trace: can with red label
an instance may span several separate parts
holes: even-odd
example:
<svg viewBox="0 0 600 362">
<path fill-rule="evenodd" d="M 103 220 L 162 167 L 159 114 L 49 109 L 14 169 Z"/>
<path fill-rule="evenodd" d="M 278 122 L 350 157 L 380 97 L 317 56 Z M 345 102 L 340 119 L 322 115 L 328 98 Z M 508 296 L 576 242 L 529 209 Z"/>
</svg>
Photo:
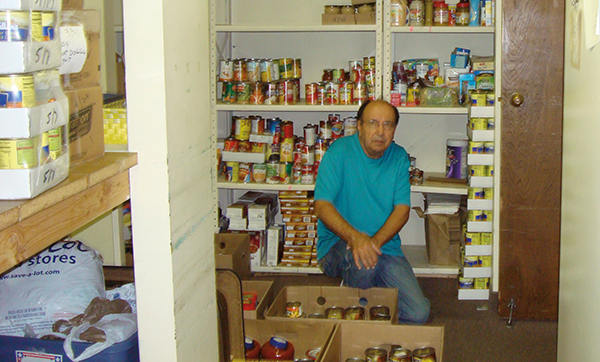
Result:
<svg viewBox="0 0 600 362">
<path fill-rule="evenodd" d="M 265 119 L 259 116 L 251 116 L 251 133 L 260 135 L 264 133 L 265 129 Z"/>
<path fill-rule="evenodd" d="M 341 82 L 339 85 L 339 104 L 342 105 L 349 105 L 353 104 L 353 83 L 349 82 Z"/>
<path fill-rule="evenodd" d="M 302 77 L 302 70 L 301 59 L 297 58 L 299 59 L 293 59 L 292 66 L 292 78 L 296 78 L 298 79 Z"/>
<path fill-rule="evenodd" d="M 305 145 L 302 150 L 301 159 L 301 163 L 303 166 L 306 165 L 313 165 L 315 161 L 315 154 L 314 147 L 309 145 Z"/>
<path fill-rule="evenodd" d="M 255 82 L 250 85 L 251 89 L 250 100 L 250 104 L 254 104 L 259 105 L 264 103 L 264 93 L 263 88 L 264 90 L 263 84 L 259 82 Z"/>
<path fill-rule="evenodd" d="M 247 75 L 246 60 L 244 59 L 234 59 L 233 62 L 233 80 L 236 81 L 240 82 L 247 81 Z"/>
<path fill-rule="evenodd" d="M 318 104 L 318 83 L 314 82 L 305 85 L 305 98 L 306 104 L 314 105 Z"/>
<path fill-rule="evenodd" d="M 303 147 L 297 143 L 296 142 L 295 148 L 293 154 L 293 163 L 294 167 L 301 167 L 302 165 L 302 149 Z"/>
<path fill-rule="evenodd" d="M 294 104 L 294 82 L 290 80 L 282 80 L 277 83 L 278 85 L 278 103 L 284 105 L 289 105 Z"/>
<path fill-rule="evenodd" d="M 238 182 L 243 183 L 250 183 L 252 180 L 252 176 L 251 171 L 252 163 L 240 162 L 238 168 L 239 166 L 238 175 Z"/>
<path fill-rule="evenodd" d="M 315 162 L 320 162 L 322 159 L 327 149 L 327 144 L 323 139 L 319 138 L 316 141 L 314 148 L 315 148 Z"/>
<path fill-rule="evenodd" d="M 354 84 L 353 93 L 353 104 L 357 105 L 361 105 L 363 103 L 368 99 L 367 94 L 367 88 L 364 82 L 360 82 L 362 83 L 356 83 Z"/>
<path fill-rule="evenodd" d="M 281 122 L 280 128 L 281 130 L 281 135 L 282 139 L 293 139 L 294 137 L 294 133 L 293 122 L 288 120 Z"/>
<path fill-rule="evenodd" d="M 231 137 L 227 137 L 224 142 L 224 146 L 223 150 L 225 151 L 232 152 L 237 152 L 238 150 L 238 145 L 239 141 L 233 137 L 229 136 Z"/>
<path fill-rule="evenodd" d="M 313 184 L 314 182 L 313 168 L 312 165 L 303 165 L 301 171 L 301 184 Z"/>
<path fill-rule="evenodd" d="M 276 82 L 272 82 L 268 83 L 264 83 L 264 99 L 263 104 L 270 104 L 268 105 L 278 104 L 278 86 Z"/>
<path fill-rule="evenodd" d="M 332 129 L 332 139 L 335 140 L 340 138 L 343 137 L 343 122 L 340 120 L 333 120 L 335 121 L 331 121 Z"/>
<path fill-rule="evenodd" d="M 325 90 L 324 91 L 324 99 L 323 104 L 328 105 L 335 105 L 339 104 L 339 84 L 334 82 L 326 82 L 324 85 Z"/>
</svg>

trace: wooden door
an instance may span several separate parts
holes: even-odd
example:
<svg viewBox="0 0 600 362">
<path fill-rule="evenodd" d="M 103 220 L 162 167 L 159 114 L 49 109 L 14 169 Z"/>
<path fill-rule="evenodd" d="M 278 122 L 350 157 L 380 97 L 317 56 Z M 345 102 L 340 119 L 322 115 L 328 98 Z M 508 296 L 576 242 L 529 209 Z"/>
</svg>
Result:
<svg viewBox="0 0 600 362">
<path fill-rule="evenodd" d="M 502 0 L 502 91 L 500 203 L 499 312 L 500 317 L 509 317 L 508 303 L 514 300 L 513 319 L 557 320 L 558 309 L 561 180 L 562 142 L 564 23 L 565 2 L 553 0 Z M 522 104 L 518 106 L 518 97 L 513 105 L 510 100 L 516 93 L 521 95 Z"/>
</svg>

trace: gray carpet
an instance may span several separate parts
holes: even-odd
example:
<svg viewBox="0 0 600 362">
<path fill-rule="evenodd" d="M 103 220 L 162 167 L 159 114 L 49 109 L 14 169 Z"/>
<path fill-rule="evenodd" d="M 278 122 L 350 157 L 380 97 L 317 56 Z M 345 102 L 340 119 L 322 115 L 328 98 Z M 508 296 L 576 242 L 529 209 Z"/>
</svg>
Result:
<svg viewBox="0 0 600 362">
<path fill-rule="evenodd" d="M 547 362 L 556 361 L 557 322 L 514 320 L 512 328 L 508 328 L 505 319 L 499 319 L 497 312 L 497 295 L 493 293 L 488 301 L 461 301 L 457 300 L 456 278 L 418 278 L 424 293 L 431 300 L 431 311 L 428 324 L 444 325 L 445 338 L 443 356 L 443 362 L 497 362 L 506 361 Z M 256 280 L 273 280 L 275 296 L 285 285 L 340 285 L 340 280 L 318 275 L 283 275 L 275 276 L 271 274 L 254 276 Z"/>
</svg>

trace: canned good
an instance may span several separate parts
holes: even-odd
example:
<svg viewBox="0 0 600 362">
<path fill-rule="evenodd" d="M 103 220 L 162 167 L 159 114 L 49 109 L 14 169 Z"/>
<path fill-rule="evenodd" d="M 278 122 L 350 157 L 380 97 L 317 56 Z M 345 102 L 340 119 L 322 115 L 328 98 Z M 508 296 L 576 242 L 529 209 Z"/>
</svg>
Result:
<svg viewBox="0 0 600 362">
<path fill-rule="evenodd" d="M 471 118 L 470 121 L 471 129 L 474 130 L 487 130 L 488 124 L 487 118 Z"/>
<path fill-rule="evenodd" d="M 370 308 L 369 313 L 370 319 L 374 320 L 374 317 L 381 316 L 387 316 L 389 320 L 390 312 L 390 311 L 389 307 L 382 305 L 377 305 Z"/>
<path fill-rule="evenodd" d="M 238 82 L 236 86 L 236 99 L 237 97 L 236 103 L 239 104 L 250 104 L 251 97 L 252 91 L 252 84 L 244 81 L 245 82 Z"/>
<path fill-rule="evenodd" d="M 63 129 L 60 127 L 47 131 L 46 133 L 48 138 L 48 154 L 51 160 L 55 160 L 62 154 L 63 136 Z"/>
<path fill-rule="evenodd" d="M 493 211 L 491 210 L 485 210 L 483 213 L 483 221 L 493 221 Z"/>
<path fill-rule="evenodd" d="M 264 84 L 264 99 L 263 104 L 273 105 L 274 104 L 278 104 L 278 87 L 277 83 L 273 82 L 268 83 Z"/>
<path fill-rule="evenodd" d="M 325 315 L 327 319 L 340 319 L 338 320 L 344 319 L 344 309 L 345 308 L 333 306 L 335 307 L 330 307 L 325 310 Z"/>
<path fill-rule="evenodd" d="M 315 150 L 315 162 L 320 162 L 322 159 L 327 149 L 327 145 L 325 141 L 323 139 L 319 138 L 316 141 L 314 148 Z"/>
<path fill-rule="evenodd" d="M 266 183 L 271 184 L 279 184 L 280 182 L 280 178 L 279 174 L 280 170 L 279 162 L 277 161 L 270 161 L 267 163 L 266 172 Z"/>
<path fill-rule="evenodd" d="M 486 168 L 486 172 L 485 176 L 490 177 L 494 176 L 494 166 L 492 165 L 488 165 Z"/>
<path fill-rule="evenodd" d="M 290 162 L 280 162 L 280 172 L 279 176 L 280 180 L 280 183 L 286 184 L 290 184 L 292 181 L 292 172 L 293 164 Z"/>
<path fill-rule="evenodd" d="M 266 179 L 266 164 L 264 163 L 254 163 L 252 167 L 252 177 L 255 183 L 264 183 Z"/>
<path fill-rule="evenodd" d="M 301 59 L 293 59 L 292 64 L 292 78 L 294 78 L 298 79 L 302 77 L 302 70 Z"/>
<path fill-rule="evenodd" d="M 472 278 L 467 278 L 459 276 L 458 278 L 459 286 L 460 289 L 473 289 L 474 287 L 474 279 Z"/>
<path fill-rule="evenodd" d="M 312 146 L 306 145 L 302 147 L 301 156 L 301 166 L 308 165 L 312 166 L 315 162 L 315 156 L 314 147 Z"/>
<path fill-rule="evenodd" d="M 468 153 L 471 154 L 483 154 L 484 152 L 484 142 L 473 141 L 469 141 L 468 149 Z"/>
<path fill-rule="evenodd" d="M 233 63 L 231 60 L 227 59 L 226 60 L 222 60 L 220 61 L 219 74 L 219 81 L 226 82 L 234 81 L 233 80 Z"/>
<path fill-rule="evenodd" d="M 264 60 L 260 60 L 259 64 L 260 74 L 260 80 L 263 82 L 271 82 L 275 80 L 273 75 L 273 71 L 274 63 L 272 59 L 262 59 Z"/>
<path fill-rule="evenodd" d="M 314 179 L 313 166 L 311 165 L 303 165 L 301 169 L 301 184 L 312 184 L 314 183 Z"/>
<path fill-rule="evenodd" d="M 250 84 L 250 99 L 249 103 L 258 105 L 263 104 L 265 99 L 264 88 L 263 84 L 259 82 L 255 82 Z"/>
<path fill-rule="evenodd" d="M 221 99 L 223 103 L 230 104 L 236 103 L 237 101 L 237 85 L 233 82 L 229 82 L 225 81 L 227 82 L 223 82 L 223 88 L 222 95 Z"/>
<path fill-rule="evenodd" d="M 251 120 L 248 118 L 238 117 L 236 118 L 235 119 L 235 139 L 239 140 L 240 141 L 245 141 L 249 140 L 249 138 L 251 131 Z M 239 144 L 238 147 L 239 149 Z"/>
<path fill-rule="evenodd" d="M 260 65 L 258 60 L 254 59 L 247 59 L 246 62 L 246 71 L 247 81 L 252 82 L 258 82 L 261 80 Z"/>
<path fill-rule="evenodd" d="M 337 119 L 331 121 L 331 131 L 332 135 L 331 139 L 335 140 L 341 138 L 343 135 L 343 128 L 344 124 L 341 120 Z"/>
<path fill-rule="evenodd" d="M 324 95 L 323 104 L 328 105 L 335 105 L 339 104 L 339 84 L 334 82 L 326 82 L 324 85 Z"/>
<path fill-rule="evenodd" d="M 346 308 L 344 311 L 344 319 L 349 320 L 364 320 L 365 318 L 365 310 L 363 307 L 359 306 L 353 306 Z"/>
<path fill-rule="evenodd" d="M 293 157 L 294 139 L 292 138 L 286 138 L 281 141 L 280 146 L 280 162 L 293 162 Z"/>
<path fill-rule="evenodd" d="M 35 11 L 30 12 L 28 11 L 0 11 L 0 41 L 14 42 L 35 41 L 43 41 L 41 19 L 41 12 Z"/>
<path fill-rule="evenodd" d="M 466 232 L 465 235 L 465 244 L 468 245 L 480 245 L 481 243 L 481 233 L 473 232 Z"/>
<path fill-rule="evenodd" d="M 316 139 L 316 135 L 317 129 L 316 125 L 310 124 L 309 124 L 303 127 L 303 129 L 304 137 L 306 145 L 310 146 L 314 146 Z"/>
<path fill-rule="evenodd" d="M 349 82 L 341 82 L 339 85 L 338 95 L 339 93 L 339 99 L 338 103 L 341 105 L 352 105 L 354 100 L 353 99 L 353 90 L 354 88 L 353 83 Z"/>
<path fill-rule="evenodd" d="M 416 362 L 436 362 L 435 349 L 432 347 L 421 347 L 423 348 L 418 348 L 413 350 L 413 361 Z"/>
<path fill-rule="evenodd" d="M 495 122 L 494 118 L 488 118 L 487 121 L 487 129 L 489 130 L 493 130 L 495 127 Z"/>
<path fill-rule="evenodd" d="M 467 215 L 467 220 L 470 221 L 483 221 L 483 210 L 468 210 Z"/>
<path fill-rule="evenodd" d="M 474 289 L 489 289 L 489 278 L 474 278 L 474 284 L 473 282 Z"/>
<path fill-rule="evenodd" d="M 463 259 L 463 263 L 464 267 L 478 267 L 479 265 L 479 261 L 478 256 L 464 256 Z"/>
<path fill-rule="evenodd" d="M 358 82 L 360 83 L 355 83 L 353 87 L 353 104 L 356 105 L 360 105 L 366 101 L 368 99 L 367 94 L 367 88 L 365 83 L 363 82 Z"/>
<path fill-rule="evenodd" d="M 490 199 L 490 200 L 494 198 L 494 189 L 492 188 L 485 188 L 484 191 L 484 198 L 486 199 Z"/>
<path fill-rule="evenodd" d="M 33 138 L 28 139 L 20 139 L 0 140 L 0 169 L 26 169 L 38 167 L 38 154 L 36 146 L 39 146 L 37 141 Z"/>
<path fill-rule="evenodd" d="M 492 244 L 493 234 L 491 233 L 481 233 L 481 245 L 490 245 Z"/>
<path fill-rule="evenodd" d="M 416 168 L 414 168 L 410 170 L 410 184 L 413 185 L 421 185 L 423 182 L 424 174 L 423 170 Z"/>
<path fill-rule="evenodd" d="M 297 301 L 286 302 L 286 316 L 292 318 L 299 318 L 303 316 L 303 314 L 301 302 Z"/>
<path fill-rule="evenodd" d="M 486 176 L 486 166 L 482 165 L 471 165 L 472 166 L 469 166 L 470 170 L 469 172 L 471 176 L 480 177 Z"/>
<path fill-rule="evenodd" d="M 229 161 L 226 164 L 226 180 L 229 182 L 238 182 L 239 180 L 239 162 Z"/>
<path fill-rule="evenodd" d="M 482 255 L 484 256 L 480 256 L 480 266 L 483 267 L 491 267 L 492 265 L 492 259 L 491 255 Z"/>
<path fill-rule="evenodd" d="M 30 108 L 36 106 L 36 99 L 34 81 L 34 77 L 29 74 L 20 74 L 18 75 L 0 75 L 0 108 Z"/>
<path fill-rule="evenodd" d="M 324 140 L 327 140 L 332 138 L 332 125 L 331 121 L 327 120 L 328 121 L 320 121 L 320 138 Z"/>
<path fill-rule="evenodd" d="M 239 82 L 243 82 L 247 81 L 247 67 L 246 60 L 244 59 L 234 59 L 233 61 L 232 59 L 233 65 L 233 80 Z"/>
<path fill-rule="evenodd" d="M 468 198 L 471 199 L 484 199 L 484 189 L 482 188 L 469 188 L 468 193 Z"/>
<path fill-rule="evenodd" d="M 399 347 L 400 348 L 395 348 L 391 350 L 388 357 L 388 361 L 391 362 L 412 362 L 412 352 L 411 350 Z"/>
<path fill-rule="evenodd" d="M 265 119 L 259 116 L 252 116 L 250 117 L 251 121 L 251 134 L 255 134 L 259 135 L 264 134 L 265 130 Z"/>
<path fill-rule="evenodd" d="M 310 313 L 307 318 L 318 319 L 326 319 L 326 318 L 325 314 L 321 313 Z"/>
<path fill-rule="evenodd" d="M 252 175 L 251 171 L 252 163 L 240 162 L 238 166 L 238 182 L 243 183 L 250 183 L 252 180 Z"/>
<path fill-rule="evenodd" d="M 364 351 L 366 359 L 365 357 L 366 362 L 387 362 L 387 352 L 388 351 L 383 348 L 379 347 L 371 347 L 367 349 Z"/>
<path fill-rule="evenodd" d="M 348 117 L 344 119 L 344 136 L 350 136 L 358 132 L 357 127 L 357 121 L 356 117 Z"/>
<path fill-rule="evenodd" d="M 484 145 L 484 152 L 482 153 L 489 154 L 494 154 L 494 142 L 485 142 Z"/>
<path fill-rule="evenodd" d="M 290 80 L 282 80 L 277 83 L 278 97 L 278 103 L 284 105 L 289 105 L 294 104 L 294 82 Z"/>
<path fill-rule="evenodd" d="M 56 12 L 42 12 L 41 15 L 42 41 L 49 41 L 55 39 L 56 19 Z"/>
<path fill-rule="evenodd" d="M 279 73 L 280 79 L 288 79 L 293 78 L 294 72 L 294 59 L 290 58 L 280 58 L 282 59 L 278 59 L 279 69 Z"/>
<path fill-rule="evenodd" d="M 314 105 L 318 104 L 318 83 L 314 82 L 313 83 L 309 83 L 305 85 L 305 98 L 306 104 Z"/>
</svg>

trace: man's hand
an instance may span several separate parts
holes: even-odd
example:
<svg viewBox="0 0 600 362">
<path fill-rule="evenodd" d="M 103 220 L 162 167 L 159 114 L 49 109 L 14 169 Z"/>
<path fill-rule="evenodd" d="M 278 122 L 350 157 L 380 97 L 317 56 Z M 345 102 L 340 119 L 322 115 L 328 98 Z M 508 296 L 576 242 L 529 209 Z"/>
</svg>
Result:
<svg viewBox="0 0 600 362">
<path fill-rule="evenodd" d="M 358 269 L 361 269 L 361 265 L 368 269 L 374 268 L 377 262 L 378 256 L 382 254 L 379 248 L 373 239 L 367 235 L 363 233 L 359 233 L 358 236 L 353 239 L 351 243 L 348 244 L 352 251 L 354 261 Z"/>
</svg>

